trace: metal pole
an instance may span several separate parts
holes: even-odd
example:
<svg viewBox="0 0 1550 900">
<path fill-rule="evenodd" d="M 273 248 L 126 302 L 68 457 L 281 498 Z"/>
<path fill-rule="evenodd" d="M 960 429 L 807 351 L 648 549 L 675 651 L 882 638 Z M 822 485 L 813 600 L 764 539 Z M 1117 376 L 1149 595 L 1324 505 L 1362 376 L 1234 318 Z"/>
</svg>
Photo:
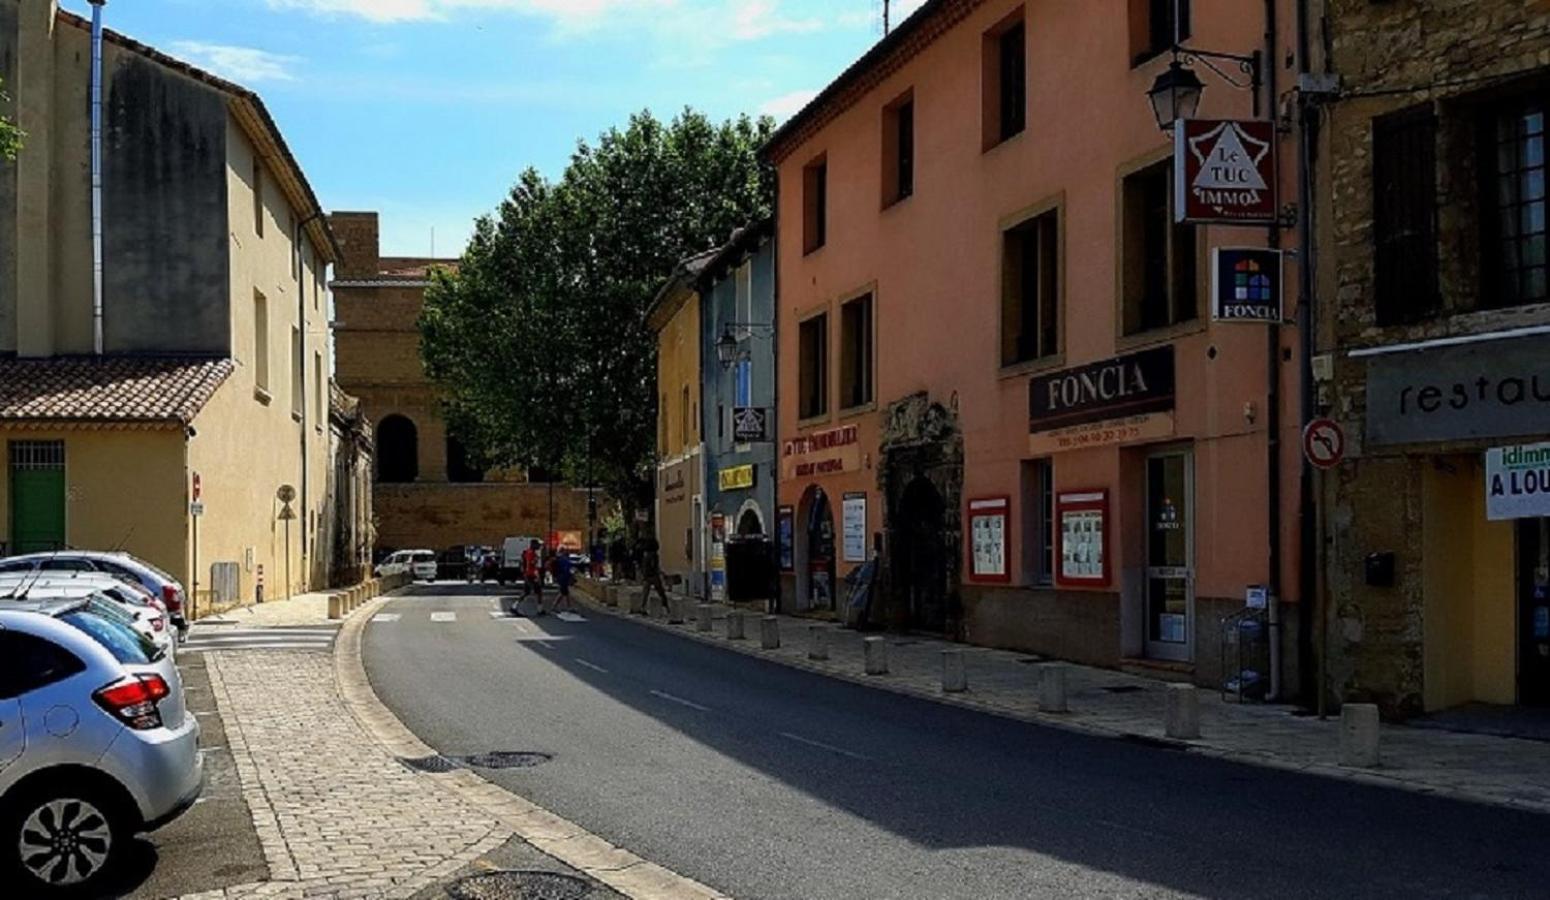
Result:
<svg viewBox="0 0 1550 900">
<path fill-rule="evenodd" d="M 199 516 L 192 516 L 192 555 L 191 590 L 188 600 L 188 609 L 186 613 L 186 620 L 190 622 L 195 618 L 199 581 Z"/>
<path fill-rule="evenodd" d="M 285 543 L 284 547 L 285 561 L 285 582 L 284 595 L 283 599 L 289 599 L 291 595 L 291 559 L 290 536 L 290 519 L 285 519 Z"/>
</svg>

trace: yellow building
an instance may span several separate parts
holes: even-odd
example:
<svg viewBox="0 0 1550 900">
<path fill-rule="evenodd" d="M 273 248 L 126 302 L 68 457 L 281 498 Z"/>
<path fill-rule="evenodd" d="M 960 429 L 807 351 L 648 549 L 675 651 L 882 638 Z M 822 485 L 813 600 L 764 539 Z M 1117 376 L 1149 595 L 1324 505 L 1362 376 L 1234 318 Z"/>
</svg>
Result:
<svg viewBox="0 0 1550 900">
<path fill-rule="evenodd" d="M 29 134 L 15 164 L 0 164 L 0 440 L 7 446 L 7 476 L 0 480 L 0 544 L 8 553 L 59 546 L 127 550 L 200 587 L 199 612 L 256 598 L 281 595 L 325 584 L 333 561 L 330 371 L 326 270 L 338 253 L 319 203 L 259 96 L 109 30 L 103 40 L 99 105 L 93 101 L 92 24 L 46 0 L 0 3 L 0 73 L 13 97 L 1 110 Z M 100 147 L 101 194 L 92 188 L 93 147 Z"/>
<path fill-rule="evenodd" d="M 697 596 L 705 589 L 704 464 L 699 408 L 702 348 L 699 295 L 694 281 L 717 252 L 710 251 L 682 261 L 659 292 L 647 314 L 648 326 L 658 334 L 658 424 L 655 520 L 663 572 L 671 579 L 680 579 L 687 590 Z"/>
</svg>

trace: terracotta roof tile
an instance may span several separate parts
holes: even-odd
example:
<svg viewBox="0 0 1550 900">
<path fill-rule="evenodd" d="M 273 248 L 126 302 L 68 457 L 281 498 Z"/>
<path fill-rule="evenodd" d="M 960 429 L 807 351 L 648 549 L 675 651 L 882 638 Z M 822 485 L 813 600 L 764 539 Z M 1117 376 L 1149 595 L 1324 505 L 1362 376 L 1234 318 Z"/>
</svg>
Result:
<svg viewBox="0 0 1550 900">
<path fill-rule="evenodd" d="M 190 423 L 234 369 L 233 360 L 153 357 L 56 357 L 43 359 L 0 359 L 0 420 Z"/>
</svg>

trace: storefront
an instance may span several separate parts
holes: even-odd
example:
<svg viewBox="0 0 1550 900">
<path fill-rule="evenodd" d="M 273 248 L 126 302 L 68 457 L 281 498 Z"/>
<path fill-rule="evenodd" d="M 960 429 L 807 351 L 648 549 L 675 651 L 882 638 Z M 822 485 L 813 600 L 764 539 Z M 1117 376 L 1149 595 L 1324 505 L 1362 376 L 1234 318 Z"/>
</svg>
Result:
<svg viewBox="0 0 1550 900">
<path fill-rule="evenodd" d="M 657 530 L 662 568 L 666 577 L 682 579 L 683 589 L 698 597 L 705 588 L 707 548 L 701 476 L 702 457 L 698 447 L 683 457 L 663 463 L 658 469 L 657 498 Z"/>
<path fill-rule="evenodd" d="M 790 589 L 789 610 L 797 612 L 837 612 L 842 598 L 839 582 L 855 566 L 865 561 L 868 541 L 868 510 L 870 494 L 865 489 L 859 426 L 854 424 L 811 432 L 782 442 L 782 471 L 781 498 L 788 502 L 781 510 L 781 554 L 785 580 Z"/>
</svg>

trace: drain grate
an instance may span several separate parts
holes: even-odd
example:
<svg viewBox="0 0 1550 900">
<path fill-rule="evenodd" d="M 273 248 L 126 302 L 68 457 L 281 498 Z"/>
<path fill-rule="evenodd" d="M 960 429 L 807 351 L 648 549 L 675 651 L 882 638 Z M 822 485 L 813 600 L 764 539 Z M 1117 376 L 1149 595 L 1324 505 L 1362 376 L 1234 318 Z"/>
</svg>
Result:
<svg viewBox="0 0 1550 900">
<path fill-rule="evenodd" d="M 461 878 L 446 888 L 447 894 L 455 900 L 580 900 L 591 894 L 591 885 L 583 879 L 567 875 L 546 872 L 513 870 L 487 873 Z"/>
<path fill-rule="evenodd" d="M 440 755 L 434 755 L 418 758 L 399 758 L 399 762 L 413 771 L 431 773 L 443 773 L 453 771 L 460 767 L 456 762 Z"/>
<path fill-rule="evenodd" d="M 552 754 L 529 751 L 497 751 L 488 753 L 460 757 L 459 761 L 473 768 L 498 769 L 530 768 L 552 760 Z"/>
<path fill-rule="evenodd" d="M 1142 686 L 1132 685 L 1116 685 L 1112 686 L 1107 686 L 1102 688 L 1104 691 L 1115 694 L 1126 694 L 1142 692 L 1146 689 Z"/>
</svg>

